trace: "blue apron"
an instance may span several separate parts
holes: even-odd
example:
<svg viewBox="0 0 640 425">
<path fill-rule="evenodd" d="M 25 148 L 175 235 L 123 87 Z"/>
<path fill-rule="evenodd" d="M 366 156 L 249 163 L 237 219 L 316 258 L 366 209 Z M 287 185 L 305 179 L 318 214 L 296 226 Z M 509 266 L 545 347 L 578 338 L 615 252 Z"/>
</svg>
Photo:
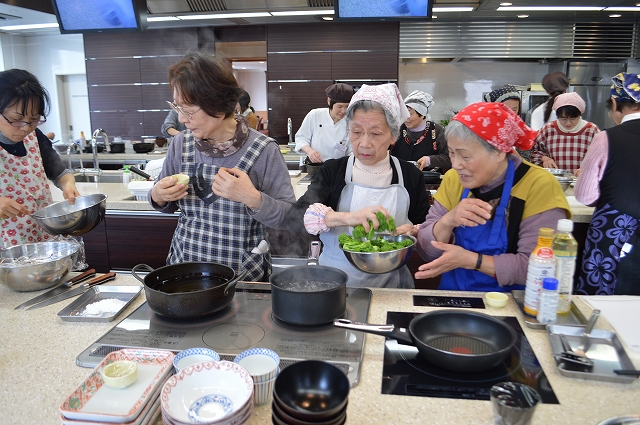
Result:
<svg viewBox="0 0 640 425">
<path fill-rule="evenodd" d="M 509 161 L 504 185 L 500 201 L 492 220 L 488 220 L 486 224 L 473 227 L 458 227 L 454 229 L 455 244 L 465 249 L 487 255 L 497 255 L 506 253 L 508 244 L 506 215 L 513 183 L 515 168 L 513 162 Z M 524 285 L 510 285 L 506 287 L 500 287 L 495 278 L 478 271 L 461 268 L 457 268 L 442 275 L 440 284 L 438 289 L 445 290 L 478 291 L 488 291 L 509 292 L 515 289 L 524 289 Z M 468 197 L 469 189 L 463 191 L 461 199 Z"/>
</svg>

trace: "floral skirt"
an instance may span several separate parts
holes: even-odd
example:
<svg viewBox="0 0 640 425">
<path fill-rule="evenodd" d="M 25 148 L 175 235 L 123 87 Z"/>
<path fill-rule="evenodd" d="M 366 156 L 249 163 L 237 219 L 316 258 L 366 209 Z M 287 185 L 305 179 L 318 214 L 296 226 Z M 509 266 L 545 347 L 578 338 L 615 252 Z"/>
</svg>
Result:
<svg viewBox="0 0 640 425">
<path fill-rule="evenodd" d="M 588 229 L 581 267 L 579 271 L 578 285 L 574 293 L 586 295 L 613 295 L 617 284 L 621 247 L 632 238 L 638 228 L 639 221 L 630 215 L 624 214 L 612 208 L 609 204 L 605 205 L 595 210 Z"/>
</svg>

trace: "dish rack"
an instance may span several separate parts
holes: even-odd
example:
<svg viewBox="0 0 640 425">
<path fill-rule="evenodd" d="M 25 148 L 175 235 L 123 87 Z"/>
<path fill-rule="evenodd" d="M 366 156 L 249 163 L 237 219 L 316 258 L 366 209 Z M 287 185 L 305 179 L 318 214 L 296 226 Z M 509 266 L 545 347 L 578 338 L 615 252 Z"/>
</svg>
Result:
<svg viewBox="0 0 640 425">
<path fill-rule="evenodd" d="M 153 187 L 154 181 L 132 181 L 127 186 L 131 193 L 137 201 L 147 201 L 147 194 L 149 190 Z"/>
</svg>

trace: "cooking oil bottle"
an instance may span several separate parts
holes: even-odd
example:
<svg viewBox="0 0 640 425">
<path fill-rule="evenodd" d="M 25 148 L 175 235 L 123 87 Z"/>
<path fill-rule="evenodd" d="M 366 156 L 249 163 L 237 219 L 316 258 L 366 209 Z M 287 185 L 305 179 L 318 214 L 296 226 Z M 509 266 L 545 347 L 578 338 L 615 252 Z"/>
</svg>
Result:
<svg viewBox="0 0 640 425">
<path fill-rule="evenodd" d="M 556 265 L 556 278 L 559 282 L 558 286 L 559 298 L 557 310 L 558 314 L 568 314 L 570 307 L 578 247 L 578 244 L 572 235 L 573 227 L 573 222 L 568 219 L 560 219 L 557 225 L 557 231 L 553 239 L 552 248 L 554 253 Z"/>
<path fill-rule="evenodd" d="M 541 228 L 539 231 L 538 242 L 529 259 L 526 282 L 524 304 L 524 309 L 526 313 L 535 317 L 538 311 L 540 299 L 540 293 L 544 278 L 555 277 L 555 272 L 556 266 L 552 248 L 554 230 L 550 228 Z"/>
</svg>

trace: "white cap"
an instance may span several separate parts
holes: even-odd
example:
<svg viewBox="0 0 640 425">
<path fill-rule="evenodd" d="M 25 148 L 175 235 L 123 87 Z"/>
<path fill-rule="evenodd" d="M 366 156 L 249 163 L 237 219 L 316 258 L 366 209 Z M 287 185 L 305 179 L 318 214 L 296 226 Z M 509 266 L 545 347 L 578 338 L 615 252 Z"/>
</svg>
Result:
<svg viewBox="0 0 640 425">
<path fill-rule="evenodd" d="M 573 230 L 573 221 L 569 219 L 559 219 L 557 225 L 557 231 L 564 232 L 572 232 Z"/>
</svg>

